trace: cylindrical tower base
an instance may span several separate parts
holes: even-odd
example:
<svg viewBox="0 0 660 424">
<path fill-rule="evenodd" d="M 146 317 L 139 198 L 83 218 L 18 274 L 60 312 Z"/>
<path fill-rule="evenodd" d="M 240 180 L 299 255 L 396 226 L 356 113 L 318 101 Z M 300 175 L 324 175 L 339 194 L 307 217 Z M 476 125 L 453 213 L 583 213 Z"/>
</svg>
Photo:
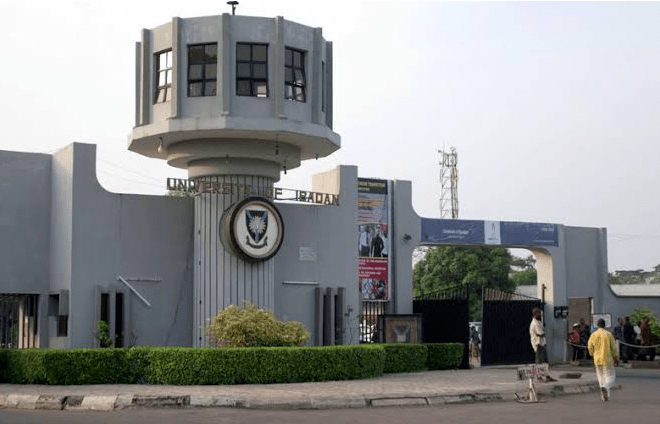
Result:
<svg viewBox="0 0 660 424">
<path fill-rule="evenodd" d="M 194 201 L 195 223 L 195 234 L 194 309 L 193 346 L 198 347 L 209 346 L 208 327 L 219 312 L 230 305 L 242 306 L 246 301 L 265 309 L 274 310 L 274 265 L 272 259 L 260 262 L 247 262 L 227 251 L 221 241 L 221 221 L 224 211 L 245 197 L 245 187 L 262 191 L 273 188 L 274 182 L 271 178 L 242 176 L 210 176 L 203 179 L 206 183 L 218 184 L 222 187 L 226 187 L 230 194 L 203 193 L 196 196 Z"/>
</svg>

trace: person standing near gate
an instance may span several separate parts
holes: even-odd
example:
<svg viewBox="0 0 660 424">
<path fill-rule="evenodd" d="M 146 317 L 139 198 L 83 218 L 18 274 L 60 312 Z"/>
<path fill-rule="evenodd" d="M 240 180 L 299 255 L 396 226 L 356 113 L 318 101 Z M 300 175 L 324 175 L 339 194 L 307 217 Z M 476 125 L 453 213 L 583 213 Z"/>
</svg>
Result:
<svg viewBox="0 0 660 424">
<path fill-rule="evenodd" d="M 593 358 L 594 363 L 599 384 L 601 388 L 601 397 L 603 401 L 609 400 L 611 387 L 614 385 L 615 377 L 615 371 L 614 367 L 618 365 L 619 358 L 614 337 L 611 333 L 605 330 L 605 320 L 601 318 L 597 321 L 598 329 L 590 337 L 588 341 L 588 347 L 589 353 Z"/>
<path fill-rule="evenodd" d="M 548 362 L 546 350 L 546 339 L 542 319 L 542 311 L 538 308 L 533 308 L 533 318 L 529 328 L 531 344 L 536 354 L 536 363 L 539 364 Z"/>
</svg>

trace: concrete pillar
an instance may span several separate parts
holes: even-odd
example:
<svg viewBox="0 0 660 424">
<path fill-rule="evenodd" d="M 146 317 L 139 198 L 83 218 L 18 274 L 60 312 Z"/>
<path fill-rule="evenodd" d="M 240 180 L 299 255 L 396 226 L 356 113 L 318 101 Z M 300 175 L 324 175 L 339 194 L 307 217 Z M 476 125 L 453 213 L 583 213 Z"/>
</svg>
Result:
<svg viewBox="0 0 660 424">
<path fill-rule="evenodd" d="M 227 251 L 221 241 L 220 224 L 223 214 L 229 207 L 245 197 L 245 187 L 264 189 L 273 187 L 273 180 L 265 177 L 237 176 L 213 176 L 204 178 L 204 181 L 230 188 L 231 193 L 226 194 L 204 193 L 197 195 L 194 202 L 195 225 L 194 278 L 194 292 L 193 345 L 197 347 L 209 346 L 207 327 L 220 311 L 231 305 L 242 306 L 244 302 L 249 302 L 265 309 L 274 310 L 274 264 L 272 259 L 260 262 L 248 262 Z"/>
</svg>

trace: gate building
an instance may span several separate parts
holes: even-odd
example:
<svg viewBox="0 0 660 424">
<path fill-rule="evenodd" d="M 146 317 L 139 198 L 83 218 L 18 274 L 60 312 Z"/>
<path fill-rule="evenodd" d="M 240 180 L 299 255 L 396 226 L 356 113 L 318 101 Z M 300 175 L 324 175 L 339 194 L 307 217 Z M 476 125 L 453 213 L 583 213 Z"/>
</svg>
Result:
<svg viewBox="0 0 660 424">
<path fill-rule="evenodd" d="M 311 345 L 360 343 L 368 325 L 362 313 L 413 314 L 411 254 L 421 244 L 494 245 L 529 248 L 537 257 L 539 279 L 538 298 L 543 297 L 551 361 L 562 361 L 566 321 L 552 317 L 553 306 L 566 305 L 570 297 L 592 297 L 595 313 L 616 308 L 616 298 L 605 294 L 607 279 L 606 230 L 545 224 L 419 218 L 412 207 L 412 184 L 407 181 L 358 178 L 358 167 L 347 164 L 314 176 L 311 190 L 277 187 L 281 173 L 294 171 L 304 161 L 328 156 L 340 148 L 340 137 L 333 129 L 333 48 L 320 29 L 278 18 L 225 15 L 177 19 L 143 31 L 135 49 L 136 79 L 135 125 L 128 139 L 128 149 L 188 171 L 188 179 L 168 181 L 168 189 L 188 191 L 185 197 L 109 193 L 96 180 L 96 146 L 76 142 L 50 155 L 0 151 L 0 342 L 2 346 L 69 348 L 98 346 L 96 322 L 105 321 L 115 345 L 208 346 L 208 322 L 227 306 L 249 302 L 274 311 L 280 319 L 301 321 L 311 332 Z"/>
</svg>

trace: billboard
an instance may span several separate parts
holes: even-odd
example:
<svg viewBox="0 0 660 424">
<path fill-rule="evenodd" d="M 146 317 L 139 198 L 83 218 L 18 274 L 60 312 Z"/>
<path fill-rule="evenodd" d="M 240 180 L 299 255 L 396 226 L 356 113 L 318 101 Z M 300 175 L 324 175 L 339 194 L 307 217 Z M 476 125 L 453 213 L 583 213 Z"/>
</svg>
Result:
<svg viewBox="0 0 660 424">
<path fill-rule="evenodd" d="M 559 233 L 557 224 L 495 221 L 444 219 L 437 219 L 423 218 L 421 224 L 421 240 L 423 244 L 473 244 L 533 246 L 559 246 Z"/>
<path fill-rule="evenodd" d="M 367 179 L 359 178 L 358 183 L 358 212 L 357 235 L 358 241 L 357 245 L 359 260 L 359 287 L 362 299 L 368 300 L 387 301 L 390 296 L 390 248 L 389 239 L 391 231 L 391 214 L 390 183 L 385 180 Z"/>
</svg>

